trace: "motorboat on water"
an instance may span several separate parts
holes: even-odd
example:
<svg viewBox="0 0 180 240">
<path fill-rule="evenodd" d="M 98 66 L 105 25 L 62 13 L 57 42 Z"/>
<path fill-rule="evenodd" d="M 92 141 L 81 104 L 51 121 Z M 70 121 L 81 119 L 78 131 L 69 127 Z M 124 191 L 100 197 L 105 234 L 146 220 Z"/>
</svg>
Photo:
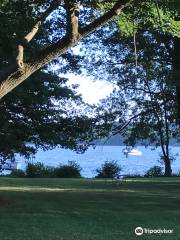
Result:
<svg viewBox="0 0 180 240">
<path fill-rule="evenodd" d="M 142 152 L 137 149 L 134 149 L 130 150 L 128 154 L 131 155 L 139 156 L 142 155 Z"/>
<path fill-rule="evenodd" d="M 129 155 L 138 156 L 142 155 L 142 152 L 137 149 L 128 147 L 124 148 L 126 149 L 123 149 L 124 156 L 125 154 L 127 158 L 128 156 Z"/>
</svg>

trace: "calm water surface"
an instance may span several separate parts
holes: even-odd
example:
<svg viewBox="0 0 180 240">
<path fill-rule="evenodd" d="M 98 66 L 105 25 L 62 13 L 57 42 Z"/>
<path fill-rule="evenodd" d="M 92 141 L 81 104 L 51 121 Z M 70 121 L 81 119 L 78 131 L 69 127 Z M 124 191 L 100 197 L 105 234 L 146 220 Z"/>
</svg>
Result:
<svg viewBox="0 0 180 240">
<path fill-rule="evenodd" d="M 53 166 L 57 166 L 61 164 L 67 163 L 69 161 L 75 161 L 81 166 L 82 170 L 81 174 L 85 177 L 93 177 L 97 174 L 95 170 L 99 167 L 106 161 L 110 161 L 114 160 L 118 162 L 122 167 L 122 174 L 138 174 L 142 175 L 151 167 L 155 165 L 161 165 L 160 161 L 160 157 L 161 149 L 159 148 L 152 150 L 152 147 L 146 148 L 142 146 L 136 148 L 142 152 L 142 156 L 130 156 L 126 157 L 123 153 L 124 146 L 98 146 L 94 149 L 90 148 L 83 154 L 77 154 L 72 151 L 63 149 L 56 149 L 49 151 L 44 152 L 40 150 L 36 155 L 35 159 L 33 159 L 33 162 L 42 162 L 46 165 Z M 172 169 L 174 173 L 180 172 L 180 147 L 171 147 L 171 153 L 177 158 L 172 164 Z M 18 158 L 19 162 L 18 167 L 24 169 L 26 165 L 24 159 Z"/>
</svg>

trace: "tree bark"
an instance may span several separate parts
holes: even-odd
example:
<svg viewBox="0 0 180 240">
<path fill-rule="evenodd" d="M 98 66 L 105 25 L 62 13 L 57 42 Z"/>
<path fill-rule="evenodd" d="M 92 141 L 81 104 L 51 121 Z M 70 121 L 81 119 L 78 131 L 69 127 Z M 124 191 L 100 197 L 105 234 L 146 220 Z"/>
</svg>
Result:
<svg viewBox="0 0 180 240">
<path fill-rule="evenodd" d="M 45 49 L 37 53 L 36 56 L 24 63 L 23 61 L 23 46 L 20 46 L 20 58 L 19 66 L 16 64 L 12 65 L 7 68 L 0 71 L 0 100 L 4 96 L 11 91 L 35 72 L 39 69 L 53 60 L 59 57 L 80 41 L 84 37 L 89 34 L 93 32 L 98 28 L 109 22 L 114 16 L 121 14 L 122 10 L 130 4 L 133 0 L 119 0 L 111 9 L 102 16 L 98 18 L 88 25 L 81 29 L 78 29 L 77 8 L 69 9 L 69 15 L 67 19 L 69 19 L 67 25 L 71 26 L 70 27 L 70 32 L 67 32 L 66 36 L 57 42 L 51 45 Z M 31 40 L 36 33 L 36 30 L 31 30 Z M 58 0 L 53 1 L 59 3 Z M 73 33 L 73 39 L 71 38 Z M 49 14 L 49 9 L 48 12 Z M 74 36 L 75 33 L 75 38 Z"/>
<path fill-rule="evenodd" d="M 35 22 L 33 27 L 32 28 L 26 36 L 22 39 L 21 43 L 17 46 L 18 53 L 16 59 L 17 66 L 20 68 L 24 68 L 24 49 L 28 43 L 32 40 L 37 33 L 44 20 L 60 5 L 61 1 L 62 0 L 53 0 L 50 5 L 46 10 L 46 11 L 41 14 L 41 16 L 38 16 Z"/>
<path fill-rule="evenodd" d="M 165 171 L 164 176 L 166 177 L 170 177 L 172 174 L 171 164 L 171 160 L 170 160 L 169 156 L 164 156 Z"/>
</svg>

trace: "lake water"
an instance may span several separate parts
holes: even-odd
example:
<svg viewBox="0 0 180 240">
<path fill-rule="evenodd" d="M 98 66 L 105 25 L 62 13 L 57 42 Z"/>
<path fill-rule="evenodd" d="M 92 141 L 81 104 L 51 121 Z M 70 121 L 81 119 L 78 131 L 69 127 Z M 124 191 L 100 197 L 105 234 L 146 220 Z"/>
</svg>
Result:
<svg viewBox="0 0 180 240">
<path fill-rule="evenodd" d="M 35 159 L 33 159 L 33 162 L 41 162 L 46 165 L 53 166 L 57 166 L 60 164 L 64 164 L 70 161 L 75 161 L 81 166 L 82 170 L 81 174 L 85 177 L 93 177 L 97 174 L 95 170 L 99 167 L 106 161 L 110 161 L 115 160 L 118 164 L 122 166 L 122 174 L 138 174 L 142 175 L 151 167 L 155 165 L 162 165 L 159 161 L 160 157 L 161 149 L 159 148 L 152 150 L 152 147 L 146 148 L 142 146 L 136 148 L 142 152 L 142 156 L 135 156 L 129 155 L 126 159 L 126 157 L 123 153 L 124 146 L 97 146 L 94 150 L 91 146 L 84 154 L 77 154 L 72 151 L 64 149 L 56 149 L 49 151 L 45 152 L 41 150 L 37 152 Z M 172 147 L 171 150 L 172 155 L 176 156 L 176 160 L 172 164 L 172 169 L 174 174 L 180 171 L 180 147 Z M 25 160 L 21 158 L 18 158 L 18 168 L 24 169 L 26 165 Z"/>
</svg>

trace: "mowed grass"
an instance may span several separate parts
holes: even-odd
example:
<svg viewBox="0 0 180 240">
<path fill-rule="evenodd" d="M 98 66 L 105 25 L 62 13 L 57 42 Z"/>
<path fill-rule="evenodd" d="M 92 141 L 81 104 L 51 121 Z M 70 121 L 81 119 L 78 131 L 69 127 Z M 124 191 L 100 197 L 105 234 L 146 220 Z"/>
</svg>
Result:
<svg viewBox="0 0 180 240">
<path fill-rule="evenodd" d="M 130 179 L 125 182 L 120 182 L 108 180 L 68 179 L 56 179 L 0 178 L 0 240 L 122 240 L 145 239 L 180 240 L 180 178 L 136 179 Z M 154 229 L 163 228 L 175 230 L 173 234 L 153 235 L 145 234 L 138 238 L 134 233 L 134 229 L 138 226 Z"/>
</svg>

